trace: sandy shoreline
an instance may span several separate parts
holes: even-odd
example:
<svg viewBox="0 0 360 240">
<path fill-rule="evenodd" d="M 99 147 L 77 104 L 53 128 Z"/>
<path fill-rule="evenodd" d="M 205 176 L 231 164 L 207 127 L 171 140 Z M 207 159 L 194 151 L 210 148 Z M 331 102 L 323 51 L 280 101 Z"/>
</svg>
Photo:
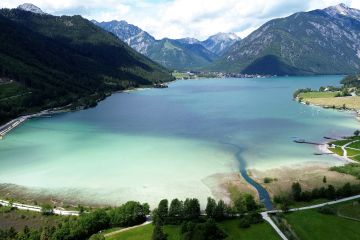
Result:
<svg viewBox="0 0 360 240">
<path fill-rule="evenodd" d="M 252 178 L 264 187 L 269 193 L 271 197 L 278 195 L 287 195 L 291 190 L 291 186 L 293 182 L 300 182 L 302 186 L 303 190 L 307 190 L 311 191 L 313 188 L 324 187 L 330 184 L 336 187 L 340 187 L 347 183 L 360 184 L 360 180 L 355 177 L 354 176 L 329 170 L 332 166 L 344 165 L 354 163 L 360 163 L 347 157 L 337 155 L 328 149 L 328 143 L 333 140 L 324 141 L 323 145 L 317 145 L 316 149 L 321 153 L 319 154 L 330 155 L 336 159 L 339 164 L 335 164 L 332 162 L 311 162 L 300 164 L 298 164 L 263 170 L 259 169 L 249 169 Z M 276 179 L 270 183 L 264 183 L 265 178 Z M 322 182 L 324 177 L 326 178 L 326 183 Z"/>
<path fill-rule="evenodd" d="M 314 188 L 321 187 L 325 187 L 330 184 L 336 187 L 342 186 L 346 183 L 360 184 L 360 181 L 356 177 L 349 175 L 329 170 L 332 164 L 328 163 L 312 162 L 314 163 L 307 163 L 271 169 L 269 170 L 260 170 L 252 169 L 248 171 L 251 172 L 251 177 L 264 187 L 269 193 L 271 197 L 278 195 L 287 195 L 291 191 L 291 187 L 294 182 L 299 182 L 304 190 L 308 190 L 310 191 Z M 264 178 L 271 178 L 276 180 L 269 183 L 264 183 Z M 326 178 L 326 182 L 324 184 L 323 180 L 324 176 Z"/>
<path fill-rule="evenodd" d="M 117 206 L 118 204 L 125 203 L 120 201 L 117 203 L 106 201 L 106 196 L 102 199 L 97 199 L 94 193 L 89 192 L 85 195 L 79 195 L 79 189 L 65 189 L 61 192 L 52 189 L 32 188 L 9 183 L 0 183 L 0 200 L 12 200 L 20 203 L 32 205 L 39 205 L 47 203 L 59 207 L 68 209 L 71 208 L 75 208 L 80 204 L 89 207 L 108 207 Z M 228 172 L 226 173 L 216 173 L 208 176 L 200 181 L 208 188 L 211 193 L 208 197 L 212 197 L 217 200 L 224 200 L 228 205 L 232 203 L 230 187 L 234 191 L 244 194 L 245 193 L 252 194 L 257 200 L 258 198 L 257 191 L 249 184 L 242 177 L 238 172 Z M 148 202 L 151 206 L 155 207 L 158 202 Z M 140 201 L 137 199 L 128 199 L 128 201 Z"/>
</svg>

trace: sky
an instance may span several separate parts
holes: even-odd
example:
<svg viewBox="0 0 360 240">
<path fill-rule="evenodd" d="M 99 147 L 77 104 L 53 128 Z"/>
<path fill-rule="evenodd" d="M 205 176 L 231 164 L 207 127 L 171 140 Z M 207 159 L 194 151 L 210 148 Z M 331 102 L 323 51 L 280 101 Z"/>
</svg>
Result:
<svg viewBox="0 0 360 240">
<path fill-rule="evenodd" d="M 125 20 L 130 23 L 138 26 L 158 39 L 166 37 L 175 38 L 191 37 L 203 40 L 209 36 L 221 32 L 234 32 L 241 37 L 246 36 L 266 22 L 274 18 L 284 17 L 296 12 L 323 8 L 341 3 L 344 3 L 350 7 L 360 9 L 360 0 L 0 0 L 0 8 L 13 8 L 27 1 L 41 8 L 44 12 L 55 15 L 80 15 L 91 20 L 94 19 L 98 21 Z"/>
</svg>

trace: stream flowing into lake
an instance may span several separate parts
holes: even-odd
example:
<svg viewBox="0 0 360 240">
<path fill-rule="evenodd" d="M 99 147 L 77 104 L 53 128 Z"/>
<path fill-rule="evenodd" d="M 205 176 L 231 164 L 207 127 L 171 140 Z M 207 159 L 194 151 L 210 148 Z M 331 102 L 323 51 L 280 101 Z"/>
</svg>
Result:
<svg viewBox="0 0 360 240">
<path fill-rule="evenodd" d="M 0 143 L 0 183 L 10 183 L 26 187 L 35 191 L 60 195 L 67 198 L 91 201 L 104 204 L 117 204 L 130 200 L 148 202 L 153 205 L 163 198 L 176 198 L 197 197 L 205 204 L 207 196 L 213 196 L 213 184 L 219 174 L 229 174 L 250 169 L 264 169 L 316 162 L 335 164 L 341 163 L 330 155 L 318 156 L 313 154 L 316 150 L 314 146 L 303 144 L 294 144 L 293 139 L 298 138 L 316 142 L 324 142 L 323 136 L 337 137 L 350 134 L 359 126 L 353 113 L 302 105 L 291 99 L 295 89 L 308 87 L 317 88 L 324 85 L 339 85 L 342 76 L 317 76 L 315 77 L 281 77 L 254 79 L 216 79 L 184 80 L 171 83 L 168 89 L 148 89 L 116 94 L 99 103 L 96 108 L 56 115 L 51 118 L 41 118 L 31 119 L 7 135 Z M 225 143 L 235 144 L 237 148 Z"/>
</svg>

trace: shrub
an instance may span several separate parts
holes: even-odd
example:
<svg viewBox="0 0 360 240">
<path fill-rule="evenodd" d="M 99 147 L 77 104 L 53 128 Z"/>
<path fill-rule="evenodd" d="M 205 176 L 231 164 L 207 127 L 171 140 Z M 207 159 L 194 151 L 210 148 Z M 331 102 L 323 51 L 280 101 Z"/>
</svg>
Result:
<svg viewBox="0 0 360 240">
<path fill-rule="evenodd" d="M 52 215 L 53 213 L 53 207 L 49 204 L 44 204 L 43 206 L 42 204 L 41 211 L 43 215 Z"/>
<path fill-rule="evenodd" d="M 272 178 L 266 177 L 264 179 L 264 183 L 270 183 L 274 180 Z"/>
<path fill-rule="evenodd" d="M 239 222 L 239 227 L 242 228 L 249 228 L 251 224 L 250 223 L 249 219 L 246 217 L 242 217 Z"/>
<path fill-rule="evenodd" d="M 152 238 L 152 240 L 166 240 L 167 238 L 167 234 L 164 233 L 161 226 L 159 225 L 155 225 L 155 227 L 153 231 Z"/>
<path fill-rule="evenodd" d="M 328 206 L 324 206 L 318 209 L 319 214 L 320 213 L 330 215 L 334 215 L 336 213 L 334 209 Z"/>
</svg>

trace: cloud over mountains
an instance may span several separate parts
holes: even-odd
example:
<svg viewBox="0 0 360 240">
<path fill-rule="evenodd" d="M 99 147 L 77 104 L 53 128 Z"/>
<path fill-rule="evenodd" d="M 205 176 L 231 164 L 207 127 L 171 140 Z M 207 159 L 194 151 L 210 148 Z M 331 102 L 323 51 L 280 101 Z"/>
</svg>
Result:
<svg viewBox="0 0 360 240">
<path fill-rule="evenodd" d="M 144 29 L 157 38 L 169 37 L 171 38 L 194 37 L 202 39 L 219 32 L 237 32 L 242 38 L 270 19 L 287 16 L 295 12 L 304 11 L 335 5 L 342 2 L 354 8 L 360 8 L 360 1 L 356 0 L 306 0 L 302 1 L 296 0 L 254 0 L 250 1 L 246 0 L 141 0 L 92 0 L 88 1 L 80 0 L 27 0 L 39 7 L 45 12 L 56 15 L 73 15 L 78 14 L 90 19 L 94 19 L 98 21 L 121 20 L 125 20 L 138 26 Z M 1 0 L 0 7 L 14 8 L 23 3 L 25 0 Z"/>
</svg>

